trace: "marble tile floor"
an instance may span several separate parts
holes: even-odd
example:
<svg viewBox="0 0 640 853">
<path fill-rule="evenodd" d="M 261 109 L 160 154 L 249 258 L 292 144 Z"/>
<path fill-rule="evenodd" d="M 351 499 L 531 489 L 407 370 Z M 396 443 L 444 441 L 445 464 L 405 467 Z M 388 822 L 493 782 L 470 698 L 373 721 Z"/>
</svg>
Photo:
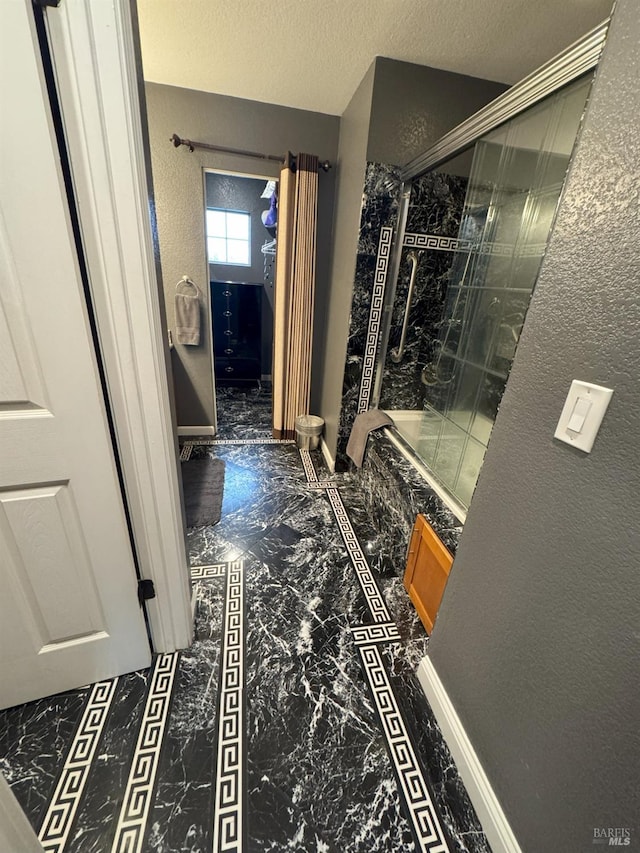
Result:
<svg viewBox="0 0 640 853">
<path fill-rule="evenodd" d="M 428 641 L 398 577 L 379 578 L 368 566 L 366 518 L 357 486 L 347 477 L 328 477 L 319 454 L 300 453 L 293 443 L 231 443 L 224 439 L 190 447 L 193 455 L 211 454 L 225 460 L 227 473 L 221 523 L 187 531 L 196 601 L 196 640 L 190 650 L 156 657 L 150 670 L 0 712 L 0 767 L 48 852 L 92 853 L 260 851 L 332 853 L 411 851 L 488 853 L 489 847 L 414 672 Z"/>
<path fill-rule="evenodd" d="M 242 386 L 217 386 L 216 391 L 217 424 L 218 428 L 217 439 L 233 439 L 241 437 L 245 439 L 270 438 L 272 422 L 272 381 L 264 380 L 257 385 L 249 384 Z"/>
</svg>

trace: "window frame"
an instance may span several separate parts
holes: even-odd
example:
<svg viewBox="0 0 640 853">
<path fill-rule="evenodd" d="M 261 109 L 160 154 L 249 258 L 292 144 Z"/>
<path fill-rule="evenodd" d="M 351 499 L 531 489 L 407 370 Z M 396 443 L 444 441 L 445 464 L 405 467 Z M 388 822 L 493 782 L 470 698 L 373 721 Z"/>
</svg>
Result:
<svg viewBox="0 0 640 853">
<path fill-rule="evenodd" d="M 220 265 L 250 267 L 252 266 L 251 225 L 251 214 L 249 211 L 225 208 L 220 208 L 206 205 L 205 210 L 205 229 L 207 249 L 207 255 L 208 263 Z M 235 215 L 239 215 L 246 217 L 247 229 L 247 238 L 228 237 L 228 214 Z M 224 219 L 225 231 L 224 235 L 212 234 L 209 231 L 209 212 L 224 214 Z M 229 260 L 229 244 L 231 243 L 246 245 L 248 261 L 244 262 Z M 225 248 L 225 260 L 215 260 L 211 257 L 210 246 L 210 240 L 224 240 Z"/>
</svg>

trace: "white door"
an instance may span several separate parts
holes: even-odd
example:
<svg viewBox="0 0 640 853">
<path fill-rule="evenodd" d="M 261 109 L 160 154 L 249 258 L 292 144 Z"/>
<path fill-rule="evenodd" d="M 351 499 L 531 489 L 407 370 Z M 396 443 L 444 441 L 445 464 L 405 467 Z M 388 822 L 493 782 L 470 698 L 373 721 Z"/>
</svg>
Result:
<svg viewBox="0 0 640 853">
<path fill-rule="evenodd" d="M 35 31 L 28 0 L 4 0 L 0 4 L 0 390 L 0 708 L 9 706 L 150 665 L 150 651 L 143 617 L 137 599 L 137 583 L 94 352 Z"/>
</svg>

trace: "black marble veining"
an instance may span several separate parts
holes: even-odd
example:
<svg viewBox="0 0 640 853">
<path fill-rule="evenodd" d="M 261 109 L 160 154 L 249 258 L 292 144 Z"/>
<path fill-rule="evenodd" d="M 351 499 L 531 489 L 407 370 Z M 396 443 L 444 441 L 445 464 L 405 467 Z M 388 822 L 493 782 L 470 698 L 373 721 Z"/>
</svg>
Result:
<svg viewBox="0 0 640 853">
<path fill-rule="evenodd" d="M 34 829 L 39 830 L 49 801 L 52 796 L 70 744 L 83 712 L 90 688 L 84 687 L 78 689 L 0 711 L 0 771 L 8 783 Z"/>
<path fill-rule="evenodd" d="M 409 314 L 404 356 L 398 364 L 393 361 L 391 353 L 399 345 L 407 301 L 411 269 L 409 255 L 417 250 L 405 247 L 403 251 L 392 314 L 391 332 L 385 362 L 379 407 L 384 409 L 421 410 L 427 402 L 435 403 L 431 396 L 439 391 L 421 382 L 422 368 L 438 357 L 437 340 L 443 321 L 444 307 L 451 276 L 458 272 L 454 253 L 435 249 L 417 251 L 418 259 L 414 289 Z M 412 185 L 406 229 L 406 233 L 428 234 L 443 237 L 458 237 L 468 179 L 439 172 L 431 172 L 415 180 Z"/>
<path fill-rule="evenodd" d="M 232 386 L 216 386 L 217 432 L 216 437 L 220 439 L 248 439 L 271 438 L 272 434 L 272 382 L 264 380 L 257 385 L 240 387 Z"/>
<path fill-rule="evenodd" d="M 343 386 L 339 427 L 338 453 L 341 463 L 345 463 L 344 451 L 350 430 L 357 411 L 358 399 L 374 281 L 374 273 L 382 226 L 395 226 L 397 219 L 400 184 L 397 167 L 376 163 L 368 163 L 365 176 L 355 276 L 350 316 L 348 341 Z"/>
<path fill-rule="evenodd" d="M 227 476 L 220 524 L 188 531 L 189 554 L 194 568 L 243 559 L 245 676 L 243 695 L 246 766 L 243 784 L 247 851 L 359 853 L 417 850 L 411 822 L 351 628 L 371 624 L 372 617 L 325 490 L 309 483 L 294 445 L 202 445 L 196 451 L 225 459 Z M 142 850 L 197 853 L 212 848 L 218 740 L 218 690 L 222 669 L 222 631 L 226 583 L 223 568 L 214 576 L 195 580 L 196 638 L 192 647 L 180 653 Z M 452 850 L 458 853 L 489 853 L 489 849 L 414 673 L 426 651 L 429 641 L 399 579 L 394 555 L 376 556 L 385 543 L 375 528 L 384 524 L 384 511 L 373 512 L 374 491 L 384 496 L 384 488 L 365 465 L 362 475 L 344 474 L 333 478 L 402 641 L 381 646 L 384 666 Z M 45 808 L 87 698 L 87 689 L 1 713 L 0 761 L 10 783 L 36 827 Z M 121 677 L 70 836 L 66 853 L 93 853 L 110 848 L 135 745 L 147 691 L 147 672 Z M 375 436 L 370 457 L 385 458 L 384 442 Z M 387 534 L 396 520 L 387 513 Z"/>
<path fill-rule="evenodd" d="M 415 640 L 404 644 L 391 644 L 381 650 L 393 689 L 398 701 L 419 761 L 429 785 L 440 819 L 448 831 L 452 846 L 461 853 L 487 853 L 488 846 L 486 838 L 460 778 L 454 761 L 422 689 L 415 675 L 415 670 L 426 651 L 426 641 Z"/>
<path fill-rule="evenodd" d="M 217 695 L 224 584 L 223 577 L 208 581 L 198 581 L 195 585 L 196 600 L 195 643 L 181 653 L 170 719 L 158 770 L 158 783 L 148 827 L 148 848 L 155 851 L 182 851 L 194 853 L 211 848 L 213 800 L 217 714 Z"/>
<path fill-rule="evenodd" d="M 71 836 L 70 847 L 75 853 L 98 853 L 110 847 L 120 809 L 135 746 L 148 684 L 148 671 L 144 670 L 120 677 L 110 713 L 100 742 L 96 759 L 90 773 L 85 794 L 81 802 Z"/>
<path fill-rule="evenodd" d="M 386 749 L 364 684 L 349 631 L 349 615 L 341 613 L 331 589 L 305 564 L 294 575 L 280 572 L 276 565 L 257 562 L 247 564 L 247 604 L 253 616 L 247 631 L 248 826 L 249 850 L 369 851 L 414 850 L 410 828 L 402 813 Z"/>
<path fill-rule="evenodd" d="M 411 463 L 397 449 L 383 432 L 373 432 L 369 437 L 365 461 L 362 468 L 353 474 L 364 498 L 370 519 L 379 532 L 379 549 L 385 556 L 379 561 L 384 570 L 403 573 L 411 533 L 417 514 L 422 512 L 450 552 L 455 554 L 462 529 L 462 525 Z"/>
</svg>

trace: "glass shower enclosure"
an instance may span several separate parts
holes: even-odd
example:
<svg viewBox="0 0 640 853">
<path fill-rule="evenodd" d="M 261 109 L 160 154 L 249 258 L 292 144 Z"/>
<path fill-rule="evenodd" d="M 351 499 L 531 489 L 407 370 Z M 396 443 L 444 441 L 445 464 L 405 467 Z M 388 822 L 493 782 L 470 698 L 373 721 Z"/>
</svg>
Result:
<svg viewBox="0 0 640 853">
<path fill-rule="evenodd" d="M 457 512 L 463 515 L 470 502 L 517 347 L 554 218 L 591 83 L 591 73 L 564 88 L 479 139 L 468 153 L 413 181 L 398 280 L 392 312 L 392 326 L 388 344 L 377 367 L 382 376 L 379 406 L 391 415 L 402 443 L 422 462 Z M 420 209 L 429 190 L 429 213 L 420 221 Z M 433 215 L 438 203 L 447 207 L 444 214 Z M 417 222 L 423 235 L 410 232 Z M 416 246 L 426 246 L 416 254 Z"/>
</svg>

